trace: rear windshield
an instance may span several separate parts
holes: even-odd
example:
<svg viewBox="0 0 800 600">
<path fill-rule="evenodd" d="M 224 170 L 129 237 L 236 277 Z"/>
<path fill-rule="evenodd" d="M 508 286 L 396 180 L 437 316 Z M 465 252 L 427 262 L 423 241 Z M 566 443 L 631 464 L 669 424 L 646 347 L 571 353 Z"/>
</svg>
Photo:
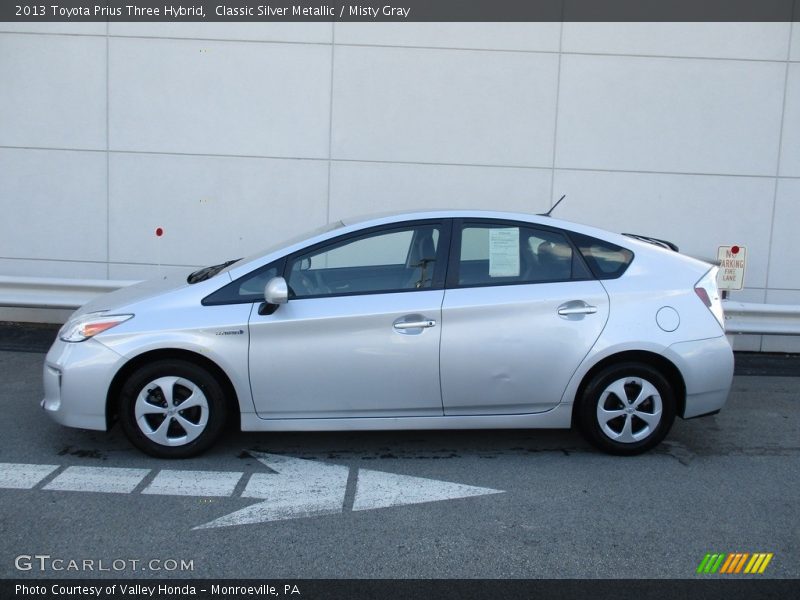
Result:
<svg viewBox="0 0 800 600">
<path fill-rule="evenodd" d="M 613 279 L 621 276 L 633 260 L 634 255 L 632 251 L 609 242 L 574 232 L 570 234 L 596 279 Z"/>
</svg>

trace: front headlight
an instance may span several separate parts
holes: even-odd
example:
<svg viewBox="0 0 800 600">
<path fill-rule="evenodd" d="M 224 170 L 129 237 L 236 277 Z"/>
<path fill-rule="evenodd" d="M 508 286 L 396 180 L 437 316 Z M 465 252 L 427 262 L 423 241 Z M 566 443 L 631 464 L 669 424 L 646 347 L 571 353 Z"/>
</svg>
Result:
<svg viewBox="0 0 800 600">
<path fill-rule="evenodd" d="M 102 313 L 88 313 L 70 320 L 59 330 L 59 337 L 62 341 L 69 342 L 81 342 L 122 323 L 135 316 L 131 314 L 117 315 L 105 315 Z"/>
</svg>

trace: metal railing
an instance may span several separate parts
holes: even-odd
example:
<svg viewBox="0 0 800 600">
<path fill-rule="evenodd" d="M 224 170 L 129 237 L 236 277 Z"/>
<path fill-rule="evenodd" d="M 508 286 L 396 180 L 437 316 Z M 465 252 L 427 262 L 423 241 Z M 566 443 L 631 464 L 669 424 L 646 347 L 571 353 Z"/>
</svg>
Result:
<svg viewBox="0 0 800 600">
<path fill-rule="evenodd" d="M 727 300 L 723 302 L 725 317 L 725 323 L 726 333 L 735 334 L 778 335 L 800 335 L 800 306 L 794 305 L 782 305 L 738 302 Z"/>
<path fill-rule="evenodd" d="M 100 294 L 109 292 L 138 282 L 135 281 L 117 280 L 71 279 L 35 277 L 22 277 L 0 276 L 0 307 L 42 308 L 47 309 L 76 309 Z"/>
<path fill-rule="evenodd" d="M 84 304 L 99 294 L 111 291 L 136 283 L 136 281 L 44 278 L 0 276 L 0 307 L 14 307 L 60 309 L 74 309 Z M 726 333 L 733 334 L 778 335 L 800 335 L 800 306 L 748 303 L 725 300 L 723 304 L 725 313 Z"/>
</svg>

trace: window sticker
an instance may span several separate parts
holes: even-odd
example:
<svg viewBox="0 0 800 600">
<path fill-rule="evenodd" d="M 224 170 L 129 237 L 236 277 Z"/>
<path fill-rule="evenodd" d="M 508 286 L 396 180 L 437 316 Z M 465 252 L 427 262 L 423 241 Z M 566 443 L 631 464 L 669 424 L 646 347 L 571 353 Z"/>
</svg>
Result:
<svg viewBox="0 0 800 600">
<path fill-rule="evenodd" d="M 514 228 L 489 229 L 489 273 L 490 277 L 515 277 L 520 275 L 519 236 L 519 228 L 513 227 Z"/>
</svg>

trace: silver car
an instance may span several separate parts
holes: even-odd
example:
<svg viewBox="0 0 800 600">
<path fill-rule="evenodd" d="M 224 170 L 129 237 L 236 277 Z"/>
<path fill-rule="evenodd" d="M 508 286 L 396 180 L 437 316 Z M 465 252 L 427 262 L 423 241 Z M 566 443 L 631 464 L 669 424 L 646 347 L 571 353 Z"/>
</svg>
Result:
<svg viewBox="0 0 800 600">
<path fill-rule="evenodd" d="M 158 457 L 189 457 L 209 448 L 229 419 L 246 431 L 288 431 L 503 428 L 579 428 L 591 443 L 610 454 L 633 455 L 654 447 L 667 435 L 676 415 L 685 419 L 717 413 L 726 401 L 732 380 L 733 354 L 724 334 L 724 320 L 713 266 L 677 253 L 654 240 L 632 238 L 543 216 L 497 212 L 453 211 L 407 214 L 333 226 L 251 257 L 210 267 L 179 277 L 145 282 L 99 297 L 78 310 L 61 330 L 45 361 L 43 409 L 57 421 L 68 426 L 107 431 L 117 419 L 134 446 Z"/>
</svg>

